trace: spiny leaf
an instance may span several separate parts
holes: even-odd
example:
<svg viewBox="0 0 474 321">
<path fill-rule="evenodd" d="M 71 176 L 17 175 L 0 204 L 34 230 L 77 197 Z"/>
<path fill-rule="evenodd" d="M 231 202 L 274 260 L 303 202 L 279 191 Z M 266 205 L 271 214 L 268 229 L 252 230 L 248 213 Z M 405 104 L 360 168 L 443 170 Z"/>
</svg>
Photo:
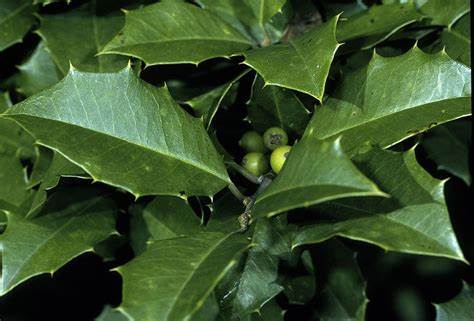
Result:
<svg viewBox="0 0 474 321">
<path fill-rule="evenodd" d="M 250 41 L 222 19 L 210 12 L 185 2 L 170 0 L 166 0 L 142 8 L 126 12 L 126 21 L 125 28 L 112 41 L 107 44 L 102 53 L 107 54 L 114 53 L 136 57 L 142 60 L 148 65 L 179 63 L 192 63 L 196 64 L 207 59 L 218 57 L 227 57 L 233 54 L 238 53 L 250 46 Z"/>
<path fill-rule="evenodd" d="M 387 147 L 436 125 L 470 114 L 471 72 L 469 68 L 453 60 L 442 52 L 433 55 L 427 54 L 416 47 L 401 56 L 386 58 L 375 54 L 367 67 L 348 73 L 342 80 L 324 106 L 318 106 L 308 127 L 320 139 L 333 138 L 343 135 L 342 142 L 345 151 L 352 155 L 369 145 Z"/>
<path fill-rule="evenodd" d="M 321 242 L 334 236 L 341 236 L 374 244 L 387 250 L 426 255 L 446 257 L 458 260 L 464 260 L 463 256 L 450 222 L 449 215 L 444 199 L 443 192 L 444 182 L 435 179 L 422 169 L 417 162 L 414 150 L 412 149 L 405 153 L 396 153 L 388 151 L 377 150 L 361 155 L 356 159 L 356 163 L 365 175 L 374 181 L 381 189 L 389 194 L 391 198 L 372 198 L 340 200 L 317 206 L 309 213 L 318 219 L 316 223 L 302 228 L 294 234 L 293 247 L 305 244 Z"/>
<path fill-rule="evenodd" d="M 27 219 L 7 211 L 8 223 L 7 228 L 0 238 L 0 244 L 2 248 L 2 285 L 1 294 L 6 293 L 21 282 L 36 275 L 47 273 L 53 273 L 63 265 L 75 257 L 87 251 L 92 251 L 93 246 L 115 231 L 115 217 L 116 209 L 114 203 L 99 195 L 93 190 L 84 190 L 84 188 L 73 188 L 64 192 L 53 202 L 49 203 L 40 216 L 33 219 Z"/>
<path fill-rule="evenodd" d="M 137 209 L 132 210 L 134 214 L 131 221 L 131 240 L 132 246 L 136 254 L 142 253 L 146 248 L 146 243 L 184 236 L 191 236 L 202 231 L 201 222 L 195 214 L 189 204 L 181 198 L 168 196 L 157 196 L 146 207 L 141 210 Z"/>
<path fill-rule="evenodd" d="M 0 3 L 0 51 L 4 50 L 12 45 L 21 41 L 24 36 L 31 28 L 35 20 L 33 14 L 36 8 L 32 5 L 31 0 L 2 0 Z"/>
<path fill-rule="evenodd" d="M 448 1 L 440 0 L 429 0 L 419 9 L 422 13 L 428 16 L 432 19 L 431 23 L 437 25 L 451 26 L 453 24 L 462 16 L 470 10 L 470 0 L 452 0 Z"/>
<path fill-rule="evenodd" d="M 280 44 L 252 50 L 245 53 L 246 60 L 243 62 L 256 70 L 263 78 L 266 84 L 275 85 L 295 90 L 306 93 L 321 101 L 323 96 L 327 76 L 336 51 L 340 44 L 337 42 L 335 34 L 338 17 L 335 17 L 328 22 L 309 31 L 294 39 L 290 39 L 287 44 Z"/>
<path fill-rule="evenodd" d="M 167 321 L 180 321 L 190 319 L 204 303 L 218 282 L 229 268 L 236 263 L 236 255 L 243 251 L 248 245 L 243 236 L 235 233 L 227 235 L 207 232 L 198 234 L 194 236 L 157 241 L 150 245 L 144 253 L 125 265 L 117 268 L 123 279 L 123 301 L 119 309 L 135 320 L 148 321 L 162 320 Z"/>
<path fill-rule="evenodd" d="M 315 259 L 318 264 L 316 271 L 317 280 L 320 290 L 315 300 L 316 304 L 315 310 L 319 320 L 344 321 L 364 321 L 366 306 L 368 302 L 365 292 L 366 285 L 357 263 L 356 254 L 337 240 L 332 240 L 325 243 L 316 250 Z"/>
<path fill-rule="evenodd" d="M 286 0 L 196 0 L 204 9 L 214 12 L 238 30 L 243 34 L 248 34 L 250 38 L 254 38 L 257 43 L 262 44 L 269 41 L 269 36 L 266 29 L 266 25 L 274 15 L 278 13 L 286 2 Z"/>
<path fill-rule="evenodd" d="M 439 170 L 444 170 L 462 179 L 469 186 L 472 181 L 469 166 L 469 152 L 472 147 L 471 136 L 472 138 L 472 124 L 470 119 L 465 119 L 436 127 L 427 133 L 423 138 L 421 147 L 427 152 L 427 157 L 435 162 Z"/>
<path fill-rule="evenodd" d="M 436 321 L 469 321 L 474 319 L 474 311 L 472 308 L 472 304 L 474 301 L 474 291 L 473 287 L 464 282 L 462 291 L 455 297 L 448 302 L 439 304 L 435 304 L 436 310 Z"/>
<path fill-rule="evenodd" d="M 360 13 L 347 19 L 342 19 L 338 25 L 337 30 L 337 39 L 342 42 L 358 39 L 357 46 L 363 48 L 369 48 L 386 39 L 405 26 L 417 21 L 421 20 L 423 16 L 418 12 L 413 4 L 393 4 L 389 5 L 374 5 Z"/>
<path fill-rule="evenodd" d="M 441 37 L 442 43 L 445 47 L 447 54 L 454 59 L 470 67 L 471 65 L 471 36 L 470 29 L 471 25 L 470 23 L 471 15 L 467 14 L 461 18 L 452 26 L 450 26 L 444 30 Z"/>
<path fill-rule="evenodd" d="M 339 140 L 327 141 L 319 141 L 313 131 L 309 131 L 292 149 L 281 171 L 271 184 L 257 199 L 252 213 L 255 217 L 262 216 L 271 216 L 288 210 L 312 205 L 339 198 L 354 196 L 385 196 L 378 188 L 358 170 L 342 150 Z"/>
<path fill-rule="evenodd" d="M 177 195 L 181 192 L 191 195 L 210 195 L 222 189 L 228 183 L 228 177 L 224 166 L 212 144 L 200 121 L 191 117 L 173 101 L 165 87 L 157 88 L 140 81 L 129 67 L 117 73 L 104 73 L 100 74 L 84 73 L 73 70 L 59 84 L 32 97 L 11 108 L 4 116 L 15 120 L 35 136 L 38 143 L 59 152 L 68 159 L 82 168 L 96 180 L 123 188 L 137 196 L 153 194 Z"/>
<path fill-rule="evenodd" d="M 276 126 L 284 129 L 287 133 L 302 134 L 309 120 L 309 112 L 293 92 L 284 88 L 273 86 L 265 86 L 261 77 L 257 77 L 253 85 L 252 96 L 247 108 L 249 114 L 248 117 L 253 128 L 262 133 L 268 128 Z"/>
<path fill-rule="evenodd" d="M 125 67 L 127 63 L 127 58 L 115 55 L 103 56 L 97 56 L 107 42 L 111 40 L 123 26 L 124 22 L 123 15 L 119 12 L 112 13 L 108 15 L 99 16 L 97 13 L 97 0 L 91 2 L 78 9 L 66 13 L 50 15 L 42 15 L 40 18 L 41 22 L 41 26 L 38 31 L 62 75 L 66 75 L 71 64 L 83 71 L 98 72 L 110 72 L 119 70 Z"/>
</svg>

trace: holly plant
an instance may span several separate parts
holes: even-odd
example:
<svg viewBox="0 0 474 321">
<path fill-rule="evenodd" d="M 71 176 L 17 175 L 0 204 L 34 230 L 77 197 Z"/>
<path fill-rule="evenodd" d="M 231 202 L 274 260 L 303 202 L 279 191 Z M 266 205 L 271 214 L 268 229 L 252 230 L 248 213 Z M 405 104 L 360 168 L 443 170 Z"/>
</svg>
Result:
<svg viewBox="0 0 474 321">
<path fill-rule="evenodd" d="M 268 321 L 301 320 L 359 321 L 364 320 L 474 320 L 473 236 L 466 205 L 471 178 L 469 164 L 471 126 L 470 3 L 466 0 L 161 0 L 0 0 L 0 249 L 1 255 L 0 320 Z"/>
</svg>

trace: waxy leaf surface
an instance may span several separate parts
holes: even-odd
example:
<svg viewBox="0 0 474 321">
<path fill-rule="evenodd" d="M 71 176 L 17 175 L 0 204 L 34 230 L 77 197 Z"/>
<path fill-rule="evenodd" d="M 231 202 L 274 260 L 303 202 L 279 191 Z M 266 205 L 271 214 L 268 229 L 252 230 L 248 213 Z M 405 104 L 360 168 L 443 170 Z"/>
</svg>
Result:
<svg viewBox="0 0 474 321">
<path fill-rule="evenodd" d="M 29 30 L 32 26 L 35 20 L 33 14 L 36 10 L 32 4 L 31 0 L 2 0 L 0 3 L 0 51 L 1 51 L 14 44 L 21 41 L 23 37 Z"/>
<path fill-rule="evenodd" d="M 167 321 L 179 321 L 191 319 L 202 306 L 226 271 L 237 262 L 236 256 L 248 247 L 245 237 L 237 233 L 227 235 L 207 232 L 188 237 L 182 237 L 158 241 L 149 245 L 147 251 L 125 265 L 117 268 L 123 279 L 123 289 L 122 304 L 119 309 L 135 320 L 148 321 L 162 320 Z"/>
<path fill-rule="evenodd" d="M 469 321 L 474 319 L 474 311 L 472 308 L 472 304 L 474 301 L 474 290 L 472 286 L 468 284 L 464 283 L 462 291 L 455 297 L 449 301 L 444 303 L 439 304 L 435 304 L 436 310 L 436 321 Z"/>
<path fill-rule="evenodd" d="M 329 21 L 324 24 L 309 30 L 300 36 L 290 40 L 285 44 L 279 44 L 257 49 L 251 50 L 245 53 L 246 60 L 243 62 L 256 70 L 263 78 L 266 84 L 274 85 L 296 90 L 308 94 L 321 101 L 323 96 L 328 73 L 336 51 L 339 46 L 335 34 L 338 17 L 334 17 Z"/>
<path fill-rule="evenodd" d="M 137 196 L 155 194 L 177 195 L 181 192 L 191 195 L 211 195 L 223 188 L 228 183 L 228 177 L 224 166 L 201 122 L 188 114 L 175 103 L 165 87 L 156 88 L 140 80 L 129 67 L 117 73 L 92 74 L 71 70 L 65 79 L 53 87 L 27 99 L 9 110 L 5 116 L 18 122 L 36 137 L 37 142 L 58 152 L 82 168 L 95 179 L 124 189 Z"/>
<path fill-rule="evenodd" d="M 443 52 L 432 55 L 426 54 L 416 47 L 403 55 L 389 58 L 374 55 L 368 66 L 347 74 L 324 106 L 318 106 L 308 127 L 321 139 L 343 135 L 342 142 L 345 151 L 352 155 L 367 145 L 375 145 L 387 147 L 436 125 L 470 114 L 471 80 L 471 70 L 466 66 L 453 60 Z"/>
<path fill-rule="evenodd" d="M 387 250 L 426 255 L 446 257 L 458 260 L 464 260 L 463 256 L 452 227 L 443 194 L 444 182 L 434 179 L 418 164 L 413 149 L 405 153 L 397 153 L 389 151 L 375 150 L 359 156 L 356 163 L 365 175 L 371 179 L 385 192 L 389 194 L 391 198 L 380 198 L 348 199 L 335 201 L 315 207 L 311 213 L 317 219 L 317 223 L 302 228 L 294 234 L 293 247 L 304 244 L 317 243 L 335 236 L 341 236 L 374 244 Z"/>
<path fill-rule="evenodd" d="M 258 196 L 252 214 L 256 216 L 271 216 L 288 210 L 312 205 L 339 198 L 354 196 L 384 195 L 376 186 L 360 172 L 342 150 L 339 140 L 325 141 L 319 141 L 314 133 L 310 131 L 292 149 L 280 173 L 265 191 Z"/>
<path fill-rule="evenodd" d="M 44 212 L 38 217 L 33 219 L 27 219 L 14 213 L 8 213 L 8 222 L 6 231 L 0 237 L 0 244 L 2 248 L 2 285 L 1 294 L 4 294 L 21 282 L 33 276 L 45 273 L 52 273 L 72 259 L 87 251 L 92 251 L 94 245 L 106 238 L 115 231 L 115 217 L 116 209 L 114 203 L 93 191 L 85 191 L 79 188 L 75 188 L 64 192 L 61 196 L 44 208 Z"/>
<path fill-rule="evenodd" d="M 105 46 L 103 54 L 112 53 L 136 57 L 142 60 L 148 65 L 179 63 L 198 63 L 207 59 L 218 57 L 227 57 L 233 54 L 238 53 L 250 46 L 250 41 L 232 26 L 213 13 L 188 3 L 171 0 L 167 0 L 138 9 L 126 12 L 126 21 L 125 28 L 110 42 Z"/>
</svg>

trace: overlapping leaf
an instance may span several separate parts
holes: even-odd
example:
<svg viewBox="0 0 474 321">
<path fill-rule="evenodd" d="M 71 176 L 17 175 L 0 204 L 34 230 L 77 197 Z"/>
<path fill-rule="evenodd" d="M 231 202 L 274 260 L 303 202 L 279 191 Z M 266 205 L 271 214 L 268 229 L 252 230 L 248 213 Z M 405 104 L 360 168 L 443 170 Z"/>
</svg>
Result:
<svg viewBox="0 0 474 321">
<path fill-rule="evenodd" d="M 358 46 L 364 48 L 370 47 L 384 40 L 405 26 L 414 22 L 421 20 L 423 16 L 418 12 L 413 4 L 391 4 L 389 5 L 374 5 L 360 13 L 347 19 L 342 19 L 337 28 L 337 39 L 342 42 L 358 39 Z"/>
<path fill-rule="evenodd" d="M 343 135 L 342 142 L 345 151 L 352 155 L 366 145 L 376 145 L 387 147 L 436 125 L 470 114 L 471 80 L 471 69 L 453 60 L 442 52 L 433 55 L 427 54 L 416 47 L 401 56 L 386 58 L 375 54 L 367 67 L 347 74 L 342 80 L 334 93 L 324 106 L 318 107 L 308 127 L 321 139 Z"/>
<path fill-rule="evenodd" d="M 35 20 L 33 14 L 35 10 L 31 0 L 3 0 L 0 3 L 0 51 L 1 51 L 14 44 L 21 41 L 24 36 L 30 29 L 34 23 Z"/>
<path fill-rule="evenodd" d="M 188 3 L 170 0 L 165 1 L 127 12 L 125 28 L 110 42 L 105 46 L 103 54 L 112 53 L 136 57 L 142 60 L 148 65 L 179 63 L 198 63 L 209 58 L 222 57 L 227 57 L 233 54 L 238 53 L 250 46 L 250 41 L 232 26 L 211 12 Z"/>
<path fill-rule="evenodd" d="M 431 18 L 431 23 L 438 25 L 450 26 L 455 23 L 458 19 L 470 10 L 470 0 L 453 0 L 449 1 L 439 0 L 429 0 L 421 6 L 420 11 Z"/>
<path fill-rule="evenodd" d="M 427 157 L 435 162 L 439 170 L 444 170 L 452 174 L 461 178 L 467 185 L 471 185 L 471 176 L 469 166 L 469 151 L 472 145 L 471 139 L 472 133 L 472 124 L 470 119 L 465 119 L 439 126 L 433 129 L 423 138 L 422 147 L 427 152 Z"/>
<path fill-rule="evenodd" d="M 244 63 L 256 70 L 263 78 L 266 84 L 274 85 L 291 89 L 306 93 L 321 101 L 324 93 L 325 85 L 329 70 L 336 51 L 339 46 L 335 34 L 338 17 L 335 17 L 326 23 L 310 30 L 298 37 L 290 40 L 285 44 L 280 44 L 252 50 L 245 53 L 246 59 Z"/>
<path fill-rule="evenodd" d="M 316 252 L 315 260 L 319 263 L 316 270 L 319 292 L 315 300 L 316 308 L 316 313 L 320 320 L 343 321 L 365 321 L 365 311 L 368 300 L 365 293 L 365 281 L 358 266 L 356 258 L 356 253 L 352 251 L 337 240 L 332 240 L 322 245 Z"/>
<path fill-rule="evenodd" d="M 444 200 L 443 191 L 444 182 L 434 179 L 420 167 L 416 160 L 415 153 L 413 149 L 405 153 L 396 153 L 388 151 L 375 150 L 359 156 L 356 162 L 365 174 L 375 182 L 384 191 L 390 194 L 391 198 L 372 198 L 340 200 L 321 205 L 315 208 L 312 214 L 317 220 L 316 224 L 304 227 L 294 234 L 293 247 L 304 244 L 317 243 L 337 235 L 374 244 L 388 250 L 410 253 L 446 257 L 458 260 L 464 260 L 464 258 L 451 225 L 447 208 Z"/>
<path fill-rule="evenodd" d="M 191 117 L 172 100 L 166 88 L 156 88 L 141 81 L 128 67 L 127 68 L 117 73 L 90 74 L 72 70 L 63 81 L 53 87 L 27 99 L 9 110 L 5 116 L 15 120 L 35 135 L 38 143 L 57 151 L 82 168 L 96 180 L 126 189 L 137 196 L 152 194 L 164 194 L 177 195 L 181 192 L 191 195 L 212 195 L 227 185 L 228 177 L 223 164 L 212 144 L 200 121 Z"/>
<path fill-rule="evenodd" d="M 474 319 L 474 312 L 472 308 L 472 304 L 474 301 L 474 289 L 468 284 L 464 283 L 462 291 L 458 295 L 448 302 L 439 304 L 435 304 L 436 310 L 436 321 L 468 321 Z"/>
<path fill-rule="evenodd" d="M 257 198 L 252 215 L 257 216 L 271 216 L 294 208 L 305 207 L 335 199 L 353 196 L 381 196 L 385 195 L 375 185 L 360 172 L 342 150 L 339 140 L 325 141 L 319 141 L 313 131 L 309 131 L 293 148 L 281 171 L 271 185 Z"/>
<path fill-rule="evenodd" d="M 263 80 L 258 76 L 253 85 L 252 97 L 248 106 L 248 117 L 253 128 L 262 133 L 268 128 L 276 126 L 282 128 L 288 133 L 301 135 L 306 127 L 310 117 L 309 112 L 295 94 L 289 90 L 275 86 L 264 86 Z"/>
<path fill-rule="evenodd" d="M 267 24 L 273 16 L 279 12 L 287 0 L 198 0 L 197 2 L 203 7 L 210 11 L 214 12 L 226 21 L 244 34 L 249 34 L 249 36 L 255 39 L 257 43 L 266 44 L 270 41 L 268 31 L 265 29 L 268 28 Z"/>
<path fill-rule="evenodd" d="M 44 42 L 41 42 L 35 49 L 31 56 L 22 64 L 18 66 L 19 73 L 14 76 L 14 83 L 17 91 L 26 96 L 29 96 L 34 94 L 57 83 L 62 77 L 53 60 L 50 53 L 45 47 Z"/>
<path fill-rule="evenodd" d="M 134 209 L 134 215 L 131 222 L 131 244 L 136 254 L 142 253 L 146 248 L 147 242 L 169 239 L 184 236 L 191 236 L 201 231 L 201 222 L 195 214 L 192 209 L 186 201 L 178 197 L 162 196 L 158 196 L 142 210 Z"/>
<path fill-rule="evenodd" d="M 468 66 L 472 65 L 471 64 L 471 37 L 470 28 L 471 26 L 470 21 L 471 17 L 470 14 L 466 14 L 456 22 L 453 26 L 449 26 L 448 28 L 443 31 L 441 39 L 446 51 L 449 56 L 458 61 Z"/>
<path fill-rule="evenodd" d="M 109 236 L 115 229 L 115 217 L 116 209 L 114 203 L 99 195 L 95 191 L 76 188 L 63 192 L 55 201 L 50 203 L 39 217 L 32 219 L 26 219 L 19 215 L 8 212 L 8 223 L 6 231 L 0 236 L 0 244 L 2 248 L 2 286 L 1 293 L 4 294 L 21 282 L 33 276 L 45 273 L 52 273 L 76 256 L 88 251 L 92 251 L 93 245 Z"/>
<path fill-rule="evenodd" d="M 123 27 L 124 21 L 123 15 L 119 12 L 103 15 L 97 15 L 97 1 L 93 0 L 91 3 L 87 4 L 80 8 L 63 14 L 47 15 L 41 15 L 41 26 L 38 32 L 43 39 L 46 46 L 51 54 L 52 58 L 63 75 L 67 74 L 70 64 L 83 71 L 98 72 L 109 72 L 116 71 L 125 67 L 127 63 L 127 58 L 115 55 L 101 56 L 96 55 L 103 49 L 105 44 L 111 40 L 120 30 Z"/>
<path fill-rule="evenodd" d="M 227 235 L 208 232 L 189 237 L 183 237 L 158 241 L 150 245 L 146 251 L 132 261 L 118 269 L 123 279 L 123 298 L 119 309 L 135 320 L 150 321 L 158 320 L 169 321 L 178 321 L 191 319 L 202 306 L 218 282 L 229 268 L 236 263 L 236 256 L 249 246 L 244 236 L 235 233 Z"/>
</svg>

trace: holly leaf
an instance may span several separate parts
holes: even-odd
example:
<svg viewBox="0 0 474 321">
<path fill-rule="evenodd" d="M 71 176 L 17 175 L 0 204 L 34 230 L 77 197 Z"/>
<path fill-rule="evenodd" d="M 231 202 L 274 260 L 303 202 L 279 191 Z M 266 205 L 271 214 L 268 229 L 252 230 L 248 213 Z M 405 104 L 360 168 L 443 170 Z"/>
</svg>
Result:
<svg viewBox="0 0 474 321">
<path fill-rule="evenodd" d="M 403 55 L 387 58 L 374 54 L 368 66 L 353 72 L 349 72 L 342 80 L 324 106 L 317 106 L 308 128 L 320 139 L 334 138 L 343 135 L 341 144 L 350 156 L 372 145 L 387 147 L 442 123 L 465 116 L 470 114 L 471 80 L 471 72 L 469 68 L 453 60 L 443 52 L 431 55 L 426 53 L 415 47 Z"/>
<path fill-rule="evenodd" d="M 258 196 L 252 212 L 253 217 L 272 216 L 285 211 L 301 207 L 305 207 L 335 199 L 353 196 L 384 196 L 385 194 L 378 189 L 376 185 L 364 176 L 355 166 L 342 150 L 339 139 L 331 141 L 319 141 L 313 131 L 308 131 L 302 140 L 295 145 L 289 155 L 280 173 L 264 192 Z"/>
<path fill-rule="evenodd" d="M 441 0 L 429 0 L 420 7 L 421 13 L 425 14 L 431 18 L 431 23 L 435 25 L 451 26 L 453 24 L 461 17 L 465 14 L 470 11 L 470 0 L 452 0 L 448 2 Z"/>
<path fill-rule="evenodd" d="M 126 12 L 126 21 L 124 29 L 113 39 L 107 44 L 102 52 L 104 54 L 117 54 L 137 57 L 149 65 L 180 63 L 192 63 L 197 64 L 207 59 L 218 57 L 228 57 L 233 54 L 238 53 L 247 48 L 251 45 L 250 40 L 226 22 L 211 12 L 188 3 L 171 0 L 167 0 L 141 8 Z"/>
<path fill-rule="evenodd" d="M 279 243 L 279 235 L 269 220 L 263 219 L 257 222 L 253 233 L 252 240 L 253 247 L 249 251 L 246 257 L 238 268 L 233 274 L 231 280 L 227 281 L 228 285 L 220 289 L 219 299 L 221 307 L 221 313 L 224 312 L 228 313 L 228 319 L 234 318 L 239 320 L 244 319 L 254 312 L 259 312 L 264 305 L 282 291 L 283 287 L 277 283 L 279 258 L 273 253 L 272 247 Z"/>
<path fill-rule="evenodd" d="M 101 313 L 95 320 L 96 321 L 128 321 L 131 320 L 119 311 L 109 306 L 105 306 Z"/>
<path fill-rule="evenodd" d="M 157 196 L 142 210 L 134 209 L 131 224 L 131 243 L 136 255 L 146 250 L 147 243 L 184 236 L 191 236 L 202 231 L 201 222 L 187 202 L 181 198 L 166 196 Z"/>
<path fill-rule="evenodd" d="M 97 15 L 97 2 L 95 0 L 79 8 L 62 14 L 40 15 L 41 27 L 37 32 L 41 37 L 62 75 L 66 75 L 71 64 L 83 71 L 96 72 L 108 72 L 117 71 L 125 67 L 127 63 L 127 58 L 115 55 L 101 56 L 97 55 L 103 48 L 120 30 L 124 24 L 124 20 L 123 16 L 120 12 L 116 12 L 106 15 Z"/>
<path fill-rule="evenodd" d="M 265 86 L 262 77 L 256 77 L 255 81 L 253 85 L 252 96 L 247 108 L 248 112 L 248 118 L 253 128 L 260 132 L 264 132 L 268 128 L 276 126 L 282 128 L 288 133 L 297 134 L 301 135 L 306 127 L 310 117 L 309 112 L 298 98 L 292 91 L 276 86 Z"/>
<path fill-rule="evenodd" d="M 342 19 L 338 25 L 337 30 L 337 39 L 342 42 L 357 40 L 357 46 L 366 49 L 371 47 L 383 41 L 404 27 L 410 24 L 420 20 L 424 17 L 417 11 L 414 4 L 403 4 L 373 5 L 366 10 L 346 19 Z"/>
<path fill-rule="evenodd" d="M 444 29 L 441 36 L 442 42 L 448 55 L 454 59 L 470 67 L 471 65 L 471 47 L 470 18 L 471 20 L 470 14 L 466 14 L 456 22 L 453 26 L 449 26 L 448 28 Z"/>
<path fill-rule="evenodd" d="M 20 42 L 25 35 L 31 28 L 35 21 L 33 14 L 36 8 L 32 5 L 31 0 L 3 0 L 0 4 L 0 28 L 1 32 L 0 37 L 0 52 L 16 43 Z"/>
<path fill-rule="evenodd" d="M 428 132 L 423 138 L 421 147 L 426 151 L 428 158 L 432 160 L 436 163 L 439 170 L 444 170 L 460 178 L 469 186 L 471 183 L 471 176 L 469 166 L 469 152 L 471 148 L 471 139 L 472 127 L 471 120 L 467 119 L 445 124 L 437 127 Z"/>
<path fill-rule="evenodd" d="M 144 253 L 125 265 L 117 268 L 123 279 L 123 292 L 121 310 L 133 319 L 147 321 L 157 320 L 170 321 L 178 321 L 192 318 L 203 305 L 223 275 L 237 262 L 235 257 L 247 248 L 248 244 L 243 236 L 237 233 L 225 235 L 218 233 L 207 232 L 192 236 L 163 240 L 152 243 Z"/>
<path fill-rule="evenodd" d="M 451 300 L 447 302 L 439 304 L 435 304 L 436 312 L 436 321 L 468 321 L 474 319 L 474 312 L 472 308 L 472 303 L 474 300 L 474 289 L 468 284 L 464 282 L 462 291 L 455 297 Z"/>
<path fill-rule="evenodd" d="M 320 320 L 345 321 L 364 321 L 366 306 L 368 302 L 365 292 L 366 285 L 356 260 L 356 253 L 352 251 L 337 240 L 333 240 L 325 243 L 317 249 L 315 256 L 316 262 L 319 262 L 316 271 L 316 281 L 319 287 L 319 291 L 315 301 L 315 310 Z"/>
<path fill-rule="evenodd" d="M 37 143 L 55 150 L 80 167 L 95 180 L 125 189 L 138 197 L 143 195 L 158 194 L 178 195 L 181 191 L 189 195 L 210 195 L 222 189 L 229 180 L 223 163 L 212 144 L 200 121 L 190 116 L 175 103 L 165 87 L 156 88 L 140 80 L 129 67 L 119 72 L 96 74 L 80 72 L 72 69 L 62 82 L 12 107 L 4 116 L 16 121 L 36 137 Z"/>
<path fill-rule="evenodd" d="M 196 116 L 203 118 L 204 124 L 206 129 L 209 130 L 213 119 L 221 105 L 223 104 L 226 97 L 233 95 L 235 95 L 238 87 L 238 81 L 250 71 L 246 70 L 232 80 L 201 95 L 194 97 L 186 102 L 194 111 Z"/>
<path fill-rule="evenodd" d="M 273 16 L 280 12 L 286 0 L 197 0 L 198 3 L 204 8 L 215 13 L 243 34 L 247 34 L 250 38 L 254 39 L 257 44 L 268 44 L 269 40 L 268 30 L 269 26 L 267 24 Z"/>
<path fill-rule="evenodd" d="M 12 79 L 17 91 L 27 97 L 37 93 L 57 83 L 63 76 L 57 68 L 52 58 L 50 53 L 45 46 L 44 42 L 40 42 L 31 55 L 25 62 L 18 66 L 19 72 Z"/>
<path fill-rule="evenodd" d="M 19 208 L 29 195 L 28 186 L 27 184 L 26 173 L 20 160 L 15 154 L 7 154 L 0 152 L 0 210 L 7 210 L 11 211 Z M 0 138 L 0 151 L 2 147 L 1 136 Z"/>
<path fill-rule="evenodd" d="M 266 85 L 274 85 L 299 91 L 308 94 L 321 101 L 324 93 L 325 85 L 329 70 L 336 51 L 340 44 L 337 42 L 335 34 L 338 17 L 335 17 L 326 23 L 314 28 L 295 38 L 290 40 L 285 44 L 279 44 L 257 49 L 251 50 L 245 53 L 245 59 L 244 63 L 258 72 L 263 78 Z"/>
<path fill-rule="evenodd" d="M 28 219 L 7 211 L 8 222 L 6 231 L 0 237 L 0 244 L 2 248 L 2 283 L 1 294 L 4 294 L 20 283 L 36 275 L 54 272 L 67 262 L 85 252 L 92 251 L 94 245 L 106 238 L 115 231 L 115 217 L 116 209 L 114 203 L 100 195 L 95 190 L 85 190 L 79 187 L 67 190 L 57 197 L 55 202 L 50 202 L 43 210 L 40 216 L 33 219 Z"/>
<path fill-rule="evenodd" d="M 294 233 L 293 248 L 301 245 L 321 242 L 334 236 L 341 236 L 374 244 L 386 250 L 425 255 L 439 256 L 464 261 L 464 258 L 451 225 L 449 215 L 443 195 L 444 181 L 440 181 L 430 176 L 417 162 L 414 148 L 405 153 L 397 153 L 389 151 L 377 150 L 358 156 L 356 163 L 365 175 L 371 179 L 385 192 L 389 194 L 391 198 L 378 198 L 350 199 L 340 200 L 318 206 L 311 214 L 318 217 L 316 224 L 303 227 L 298 231 Z"/>
</svg>

